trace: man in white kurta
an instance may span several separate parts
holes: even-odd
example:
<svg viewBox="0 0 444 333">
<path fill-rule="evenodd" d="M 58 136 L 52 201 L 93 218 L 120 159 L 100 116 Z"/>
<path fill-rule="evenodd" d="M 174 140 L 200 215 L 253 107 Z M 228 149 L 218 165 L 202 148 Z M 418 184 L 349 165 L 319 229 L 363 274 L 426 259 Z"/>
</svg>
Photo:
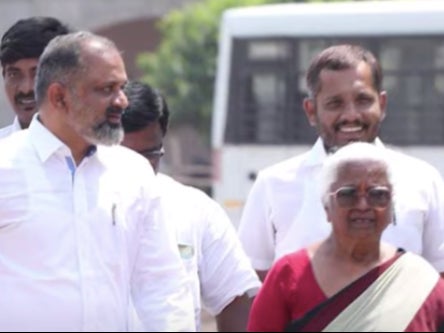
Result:
<svg viewBox="0 0 444 333">
<path fill-rule="evenodd" d="M 161 210 L 171 226 L 170 232 L 175 238 L 184 264 L 190 278 L 190 286 L 193 294 L 196 325 L 200 329 L 200 317 L 202 307 L 215 317 L 219 331 L 245 331 L 252 298 L 256 293 L 261 284 L 242 248 L 234 228 L 227 215 L 217 203 L 201 190 L 182 184 L 168 176 L 158 172 L 160 160 L 164 153 L 163 142 L 169 119 L 169 110 L 166 102 L 160 93 L 147 84 L 131 80 L 125 87 L 124 91 L 128 98 L 129 104 L 122 117 L 122 123 L 126 134 L 122 144 L 145 156 L 150 162 L 156 172 L 161 192 Z"/>
<path fill-rule="evenodd" d="M 193 294 L 196 325 L 199 331 L 201 322 L 202 301 L 205 309 L 213 316 L 217 316 L 237 297 L 246 293 L 252 296 L 256 294 L 261 284 L 242 248 L 234 228 L 227 215 L 219 205 L 202 191 L 192 187 L 183 185 L 170 177 L 161 173 L 157 173 L 161 195 L 161 207 L 165 218 L 172 226 L 171 234 L 175 236 L 182 260 L 190 278 L 190 284 Z"/>
<path fill-rule="evenodd" d="M 250 192 L 244 208 L 239 227 L 239 236 L 258 273 L 263 278 L 274 261 L 286 253 L 297 250 L 328 235 L 331 226 L 326 219 L 319 192 L 319 172 L 327 153 L 333 153 L 339 148 L 351 142 L 362 141 L 382 145 L 379 136 L 380 127 L 386 116 L 387 94 L 383 89 L 381 65 L 370 51 L 358 45 L 343 44 L 329 46 L 314 56 L 309 65 L 306 76 L 308 95 L 302 103 L 310 125 L 316 128 L 319 138 L 310 151 L 271 166 L 260 172 Z M 395 171 L 395 205 L 396 225 L 392 225 L 383 232 L 383 240 L 423 256 L 440 272 L 444 274 L 444 184 L 438 171 L 426 162 L 386 148 Z"/>
<path fill-rule="evenodd" d="M 0 295 L 0 329 L 7 331 L 124 331 L 130 329 L 129 314 L 134 307 L 147 331 L 194 331 L 192 299 L 188 289 L 187 278 L 177 249 L 159 212 L 159 194 L 154 173 L 148 162 L 136 154 L 118 145 L 123 134 L 119 117 L 128 103 L 121 87 L 128 81 L 123 61 L 115 44 L 109 39 L 87 32 L 79 32 L 58 37 L 50 42 L 40 58 L 36 79 L 36 91 L 39 110 L 28 129 L 17 132 L 0 141 Z"/>
<path fill-rule="evenodd" d="M 147 162 L 140 156 L 120 146 L 92 148 L 90 154 L 76 168 L 69 149 L 35 119 L 28 130 L 21 131 L 0 141 L 0 293 L 0 328 L 7 331 L 102 331 L 127 330 L 128 307 L 132 301 L 149 322 L 147 328 L 154 331 L 192 330 L 190 321 L 192 310 L 191 299 L 186 298 L 188 281 L 182 268 L 176 247 L 158 216 L 159 194 L 155 181 L 155 176 Z"/>
</svg>

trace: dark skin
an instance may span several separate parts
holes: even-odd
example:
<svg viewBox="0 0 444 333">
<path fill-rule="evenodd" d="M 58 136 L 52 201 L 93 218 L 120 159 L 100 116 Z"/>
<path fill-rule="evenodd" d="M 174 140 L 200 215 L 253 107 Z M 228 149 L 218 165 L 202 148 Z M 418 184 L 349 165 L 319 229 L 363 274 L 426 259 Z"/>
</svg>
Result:
<svg viewBox="0 0 444 333">
<path fill-rule="evenodd" d="M 380 126 L 384 118 L 387 98 L 385 92 L 378 92 L 373 84 L 372 74 L 370 66 L 363 61 L 354 67 L 342 70 L 333 70 L 323 69 L 319 74 L 320 89 L 313 99 L 307 98 L 303 105 L 310 125 L 316 128 L 319 135 L 323 140 L 327 150 L 341 147 L 350 142 L 358 141 L 373 142 L 378 135 Z"/>
<path fill-rule="evenodd" d="M 256 272 L 258 276 L 262 282 L 264 281 L 268 272 L 268 270 L 256 270 Z"/>
<path fill-rule="evenodd" d="M 233 301 L 222 310 L 220 314 L 216 316 L 217 328 L 219 332 L 245 332 L 247 325 L 249 313 L 253 298 L 249 297 L 245 293 L 244 295 L 236 297 Z"/>
<path fill-rule="evenodd" d="M 5 65 L 2 72 L 5 85 L 5 91 L 11 106 L 12 106 L 22 129 L 28 128 L 34 114 L 37 112 L 34 94 L 34 82 L 36 70 L 38 62 L 38 58 L 24 58 L 12 63 Z"/>
</svg>

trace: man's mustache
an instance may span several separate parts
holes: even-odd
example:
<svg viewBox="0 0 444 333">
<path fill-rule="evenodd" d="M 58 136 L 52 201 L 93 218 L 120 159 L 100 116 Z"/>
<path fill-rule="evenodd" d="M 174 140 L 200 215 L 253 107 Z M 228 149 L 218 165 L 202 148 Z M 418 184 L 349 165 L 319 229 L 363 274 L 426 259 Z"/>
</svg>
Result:
<svg viewBox="0 0 444 333">
<path fill-rule="evenodd" d="M 22 93 L 18 93 L 14 98 L 15 102 L 19 102 L 23 99 L 34 99 L 34 92 L 29 92 L 31 93 L 25 93 L 27 94 Z"/>
<path fill-rule="evenodd" d="M 115 113 L 121 114 L 123 113 L 123 109 L 122 108 L 110 106 L 106 110 L 106 116 L 110 115 L 111 114 L 117 114 Z"/>
</svg>

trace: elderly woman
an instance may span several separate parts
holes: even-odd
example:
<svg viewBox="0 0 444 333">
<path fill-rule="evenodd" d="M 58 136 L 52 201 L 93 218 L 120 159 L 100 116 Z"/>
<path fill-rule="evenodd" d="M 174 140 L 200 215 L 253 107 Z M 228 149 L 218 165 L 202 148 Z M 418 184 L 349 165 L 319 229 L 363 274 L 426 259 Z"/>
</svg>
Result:
<svg viewBox="0 0 444 333">
<path fill-rule="evenodd" d="M 332 225 L 332 231 L 328 238 L 299 251 L 283 257 L 275 263 L 254 301 L 250 314 L 248 331 L 440 331 L 444 326 L 444 282 L 428 262 L 416 255 L 381 242 L 381 234 L 390 223 L 395 223 L 393 212 L 393 183 L 390 168 L 384 150 L 368 143 L 352 143 L 340 149 L 328 158 L 323 168 L 321 194 L 328 220 Z"/>
</svg>

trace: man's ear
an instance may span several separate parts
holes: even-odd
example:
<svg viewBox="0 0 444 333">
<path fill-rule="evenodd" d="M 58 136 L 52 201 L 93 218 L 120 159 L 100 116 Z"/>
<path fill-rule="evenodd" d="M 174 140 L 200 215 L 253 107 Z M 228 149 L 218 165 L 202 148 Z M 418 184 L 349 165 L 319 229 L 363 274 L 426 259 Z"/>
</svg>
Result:
<svg viewBox="0 0 444 333">
<path fill-rule="evenodd" d="M 317 126 L 316 109 L 314 100 L 312 98 L 306 97 L 303 101 L 303 107 L 308 120 L 310 125 L 314 127 L 316 127 Z"/>
<path fill-rule="evenodd" d="M 57 109 L 66 109 L 66 88 L 61 84 L 57 82 L 53 82 L 48 88 L 48 101 L 51 106 Z"/>
<path fill-rule="evenodd" d="M 386 114 L 387 100 L 387 95 L 386 91 L 383 91 L 379 93 L 379 101 L 381 112 L 381 123 L 385 118 Z"/>
</svg>

